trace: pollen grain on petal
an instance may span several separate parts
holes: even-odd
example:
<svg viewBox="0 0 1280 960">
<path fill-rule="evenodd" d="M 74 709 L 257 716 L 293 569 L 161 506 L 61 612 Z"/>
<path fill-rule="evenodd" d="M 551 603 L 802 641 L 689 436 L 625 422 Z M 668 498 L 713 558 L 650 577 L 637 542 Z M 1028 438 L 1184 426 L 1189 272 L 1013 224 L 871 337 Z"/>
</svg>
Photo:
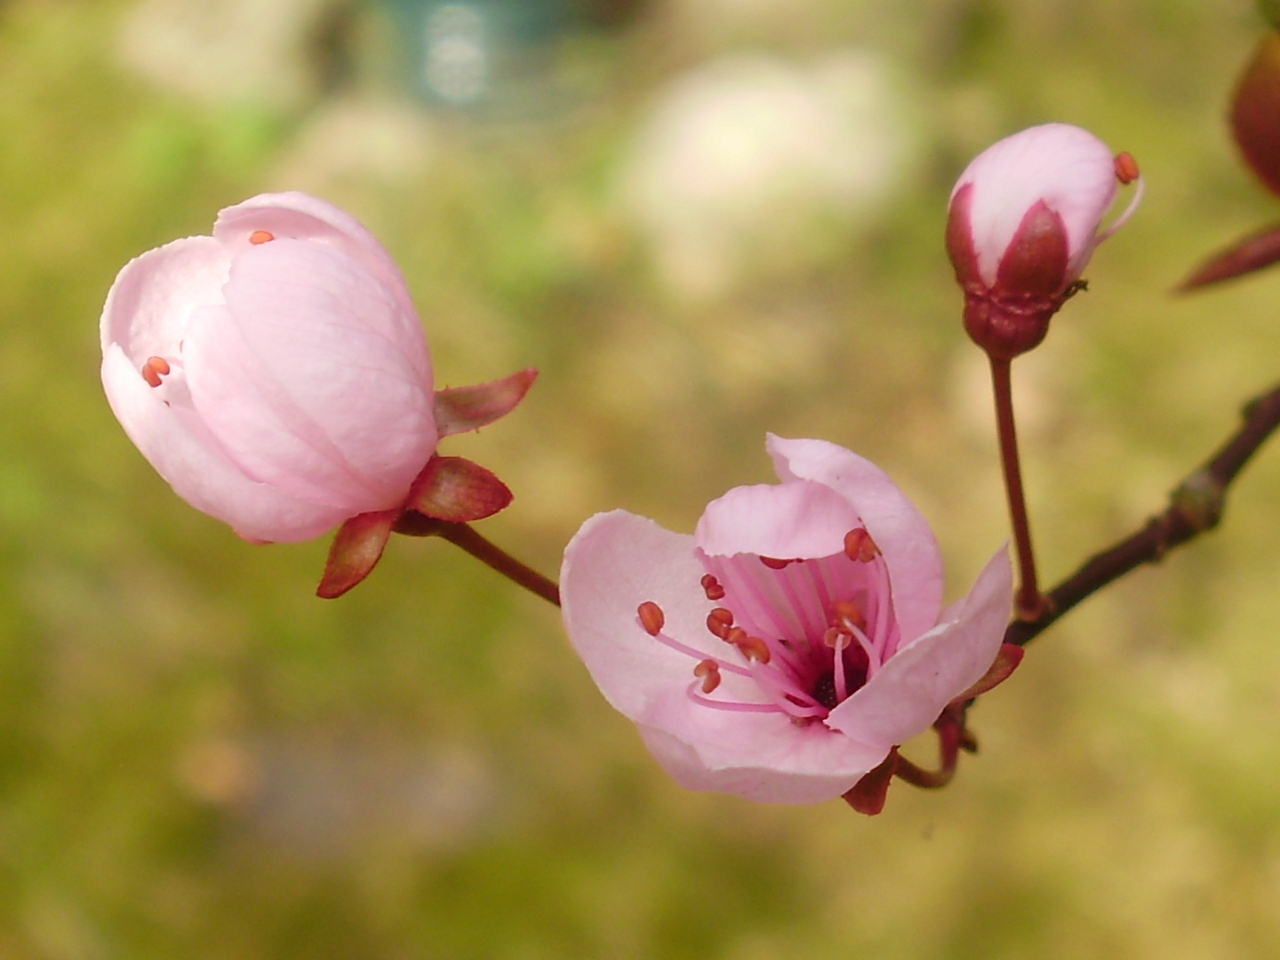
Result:
<svg viewBox="0 0 1280 960">
<path fill-rule="evenodd" d="M 708 600 L 717 601 L 723 598 L 726 594 L 725 589 L 714 575 L 708 573 L 703 576 L 700 581 L 701 585 Z"/>
<path fill-rule="evenodd" d="M 782 559 L 764 556 L 760 556 L 760 560 L 765 566 L 775 570 L 779 570 L 784 568 L 794 561 L 790 559 Z"/>
<path fill-rule="evenodd" d="M 665 624 L 665 616 L 660 606 L 652 601 L 645 601 L 638 606 L 637 612 L 641 625 L 648 634 L 656 637 L 662 630 Z"/>
<path fill-rule="evenodd" d="M 868 563 L 880 554 L 879 548 L 864 527 L 860 527 L 850 530 L 846 535 L 844 541 L 844 552 L 849 559 L 858 562 Z"/>
<path fill-rule="evenodd" d="M 1138 179 L 1140 172 L 1137 162 L 1129 152 L 1122 152 L 1115 156 L 1115 168 L 1116 176 L 1120 183 L 1126 185 Z"/>
<path fill-rule="evenodd" d="M 694 669 L 694 676 L 702 681 L 701 689 L 704 694 L 711 694 L 721 684 L 721 677 L 718 663 L 712 659 L 704 659 L 698 663 Z"/>
<path fill-rule="evenodd" d="M 252 232 L 249 237 L 249 242 L 253 245 L 260 245 L 271 241 L 275 239 L 275 235 L 268 231 L 259 229 Z"/>
</svg>

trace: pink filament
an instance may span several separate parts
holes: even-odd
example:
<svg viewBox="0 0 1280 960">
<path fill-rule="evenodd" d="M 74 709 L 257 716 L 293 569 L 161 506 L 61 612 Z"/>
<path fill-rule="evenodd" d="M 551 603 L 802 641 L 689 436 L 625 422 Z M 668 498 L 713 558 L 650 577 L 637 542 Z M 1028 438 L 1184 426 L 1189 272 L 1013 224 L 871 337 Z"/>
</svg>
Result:
<svg viewBox="0 0 1280 960">
<path fill-rule="evenodd" d="M 854 692 L 845 655 L 855 641 L 868 660 L 862 682 L 868 682 L 896 650 L 899 638 L 886 567 L 882 555 L 868 561 L 851 560 L 843 553 L 821 558 L 796 560 L 781 568 L 771 568 L 754 555 L 710 556 L 698 552 L 705 568 L 727 592 L 715 602 L 733 611 L 737 627 L 762 640 L 770 654 L 765 664 L 735 648 L 736 663 L 683 643 L 660 631 L 655 639 L 697 662 L 712 660 L 722 672 L 751 679 L 768 702 L 750 702 L 716 698 L 703 693 L 697 680 L 688 687 L 688 697 L 703 706 L 733 712 L 779 713 L 800 721 L 826 717 L 830 711 L 815 695 L 824 675 L 832 685 L 837 705 Z M 840 632 L 832 649 L 823 642 L 834 601 L 843 599 L 856 603 L 868 620 L 863 626 L 847 620 L 832 621 Z"/>
</svg>

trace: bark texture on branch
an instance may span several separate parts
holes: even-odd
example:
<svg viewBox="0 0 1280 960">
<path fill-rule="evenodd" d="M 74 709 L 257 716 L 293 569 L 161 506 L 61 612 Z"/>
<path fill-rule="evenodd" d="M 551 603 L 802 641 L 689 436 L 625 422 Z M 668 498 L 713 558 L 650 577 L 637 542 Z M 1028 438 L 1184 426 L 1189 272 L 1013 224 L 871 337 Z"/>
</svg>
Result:
<svg viewBox="0 0 1280 960">
<path fill-rule="evenodd" d="M 1046 594 L 1048 604 L 1036 617 L 1014 620 L 1007 629 L 1004 642 L 1022 646 L 1028 643 L 1081 601 L 1142 564 L 1159 561 L 1171 549 L 1215 527 L 1221 518 L 1228 487 L 1250 458 L 1280 425 L 1280 385 L 1245 405 L 1242 425 L 1201 467 L 1186 477 L 1171 495 L 1168 507 L 1135 533 L 1089 558 L 1073 573 Z"/>
</svg>

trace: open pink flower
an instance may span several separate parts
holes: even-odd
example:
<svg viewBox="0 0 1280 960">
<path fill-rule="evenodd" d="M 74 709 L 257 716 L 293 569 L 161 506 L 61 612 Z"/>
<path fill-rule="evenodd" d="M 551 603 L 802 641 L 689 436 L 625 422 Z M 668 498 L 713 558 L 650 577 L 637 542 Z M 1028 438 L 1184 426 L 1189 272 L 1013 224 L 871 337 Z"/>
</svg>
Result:
<svg viewBox="0 0 1280 960">
<path fill-rule="evenodd" d="M 618 510 L 588 519 L 566 550 L 561 581 L 564 619 L 570 639 L 610 704 L 636 723 L 650 751 L 679 783 L 693 789 L 726 792 L 765 802 L 810 803 L 841 796 L 884 760 L 893 747 L 928 729 L 950 702 L 985 675 L 999 651 L 1011 604 L 1012 578 L 1006 550 L 997 551 L 966 598 L 942 610 L 942 563 L 930 527 L 882 470 L 847 450 L 819 440 L 785 440 L 770 435 L 767 445 L 782 483 L 735 488 L 707 506 L 693 537 L 669 532 L 648 519 Z"/>
<path fill-rule="evenodd" d="M 1040 343 L 1050 318 L 1073 291 L 1095 247 L 1121 227 L 1140 201 L 1142 185 L 1136 164 L 1127 153 L 1115 157 L 1105 143 L 1084 129 L 1067 124 L 1053 123 L 1032 127 L 998 141 L 973 160 L 957 181 L 951 196 L 946 244 L 958 279 L 966 292 L 966 329 L 981 346 L 1009 358 Z M 1099 228 L 1117 193 L 1117 183 L 1138 180 L 1138 188 L 1128 209 L 1106 231 Z"/>
<path fill-rule="evenodd" d="M 349 589 L 371 570 L 396 522 L 407 510 L 447 522 L 464 522 L 490 515 L 508 504 L 511 492 L 487 470 L 460 458 L 435 455 L 439 438 L 494 422 L 518 404 L 537 374 L 529 369 L 492 383 L 435 392 L 428 345 L 401 273 L 378 241 L 353 217 L 325 201 L 300 193 L 264 194 L 220 212 L 211 235 L 181 239 L 143 254 L 123 267 L 108 295 L 101 320 L 102 379 L 110 405 L 130 438 L 177 493 L 196 508 L 229 524 L 239 535 L 254 541 L 301 541 L 342 523 L 320 593 L 330 597 Z"/>
</svg>

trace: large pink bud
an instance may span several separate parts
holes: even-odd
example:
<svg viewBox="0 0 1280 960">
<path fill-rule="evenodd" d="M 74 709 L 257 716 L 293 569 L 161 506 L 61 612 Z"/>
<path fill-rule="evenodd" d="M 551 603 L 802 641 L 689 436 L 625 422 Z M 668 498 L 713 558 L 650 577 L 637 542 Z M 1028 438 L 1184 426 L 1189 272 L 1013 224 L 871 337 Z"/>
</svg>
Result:
<svg viewBox="0 0 1280 960">
<path fill-rule="evenodd" d="M 509 505 L 512 492 L 488 470 L 462 458 L 437 455 L 439 438 L 489 425 L 516 407 L 537 375 L 531 368 L 489 383 L 435 392 L 428 346 L 402 276 L 386 251 L 358 221 L 329 203 L 301 193 L 261 195 L 220 212 L 212 235 L 181 239 L 145 253 L 124 266 L 109 293 L 101 320 L 102 380 L 114 413 L 142 453 L 182 498 L 254 542 L 307 540 L 341 523 L 318 594 L 338 597 L 373 570 L 393 529 L 422 534 L 490 516 Z"/>
<path fill-rule="evenodd" d="M 969 335 L 993 356 L 1007 360 L 1038 345 L 1047 333 L 1049 319 L 1080 286 L 1080 277 L 1096 245 L 1116 231 L 1131 214 L 1142 194 L 1136 163 L 1127 153 L 1115 157 L 1101 140 L 1077 126 L 1055 123 L 1030 128 L 997 142 L 974 159 L 958 180 L 951 197 L 947 230 L 947 249 L 966 297 L 965 324 Z M 1104 232 L 1100 222 L 1115 198 L 1118 184 L 1139 180 L 1132 203 L 1122 216 Z"/>
</svg>

